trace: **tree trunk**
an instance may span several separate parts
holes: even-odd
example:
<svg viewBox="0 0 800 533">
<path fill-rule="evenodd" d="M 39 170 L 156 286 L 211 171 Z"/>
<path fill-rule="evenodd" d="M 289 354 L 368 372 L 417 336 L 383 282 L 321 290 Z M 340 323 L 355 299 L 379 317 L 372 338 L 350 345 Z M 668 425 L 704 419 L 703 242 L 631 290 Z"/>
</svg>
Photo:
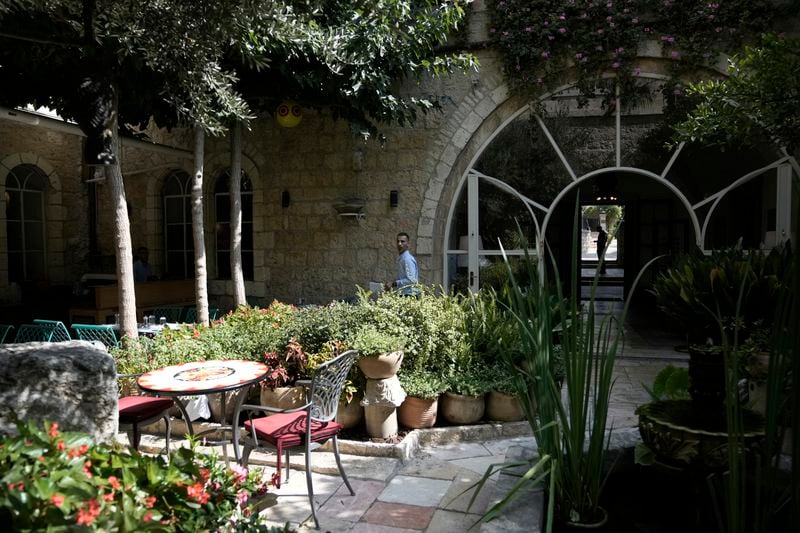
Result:
<svg viewBox="0 0 800 533">
<path fill-rule="evenodd" d="M 195 278 L 196 308 L 196 321 L 205 325 L 209 325 L 209 310 L 207 286 L 206 251 L 205 247 L 203 205 L 204 143 L 204 132 L 201 126 L 195 125 L 194 171 L 194 178 L 192 184 L 192 197 L 191 195 Z"/>
<path fill-rule="evenodd" d="M 114 212 L 114 237 L 116 260 L 116 267 L 121 336 L 133 338 L 138 338 L 132 252 L 129 218 L 124 184 L 119 161 L 121 161 L 119 136 L 117 120 L 118 106 L 117 90 L 115 85 L 113 93 L 113 108 L 114 120 L 111 128 L 113 153 L 117 156 L 117 163 L 105 166 L 105 171 Z"/>
<path fill-rule="evenodd" d="M 230 252 L 231 277 L 233 288 L 234 305 L 237 307 L 246 304 L 246 298 L 242 265 L 241 244 L 242 222 L 241 181 L 241 124 L 238 120 L 231 130 L 231 163 L 230 196 L 231 207 L 230 218 L 231 239 Z"/>
</svg>

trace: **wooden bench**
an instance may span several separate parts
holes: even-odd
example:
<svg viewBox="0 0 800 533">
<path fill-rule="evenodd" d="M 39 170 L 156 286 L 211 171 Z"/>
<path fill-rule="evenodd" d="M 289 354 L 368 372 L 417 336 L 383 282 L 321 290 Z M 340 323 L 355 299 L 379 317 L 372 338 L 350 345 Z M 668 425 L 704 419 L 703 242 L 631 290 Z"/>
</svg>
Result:
<svg viewBox="0 0 800 533">
<path fill-rule="evenodd" d="M 193 305 L 195 301 L 195 293 L 194 280 L 172 280 L 135 283 L 137 318 L 141 319 L 143 311 L 154 307 Z M 94 293 L 94 307 L 71 307 L 69 311 L 70 323 L 89 323 L 102 324 L 112 322 L 114 314 L 118 312 L 118 286 L 114 284 L 93 287 Z"/>
</svg>

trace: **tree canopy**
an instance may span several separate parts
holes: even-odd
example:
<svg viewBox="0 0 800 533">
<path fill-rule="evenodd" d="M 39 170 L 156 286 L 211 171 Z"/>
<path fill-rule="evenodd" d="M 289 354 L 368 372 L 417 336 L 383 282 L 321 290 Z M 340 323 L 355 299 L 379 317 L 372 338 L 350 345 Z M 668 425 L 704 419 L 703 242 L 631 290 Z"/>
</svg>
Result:
<svg viewBox="0 0 800 533">
<path fill-rule="evenodd" d="M 731 58 L 729 62 L 729 78 L 702 82 L 690 86 L 689 93 L 701 98 L 700 102 L 684 121 L 675 127 L 676 140 L 697 141 L 709 144 L 755 142 L 766 137 L 791 151 L 800 149 L 800 40 L 772 35 L 764 35 L 759 46 L 747 47 L 742 53 Z"/>
<path fill-rule="evenodd" d="M 160 126 L 199 123 L 212 134 L 224 132 L 233 120 L 249 120 L 258 111 L 274 111 L 276 101 L 291 97 L 303 105 L 332 107 L 334 116 L 351 120 L 374 133 L 377 124 L 395 122 L 403 124 L 413 120 L 417 110 L 435 106 L 432 101 L 399 94 L 397 80 L 407 76 L 440 75 L 456 67 L 469 68 L 475 60 L 467 54 L 440 55 L 437 49 L 464 19 L 467 0 L 381 0 L 335 1 L 287 0 L 279 2 L 265 0 L 197 2 L 193 0 L 153 0 L 146 2 L 119 2 L 112 0 L 15 0 L 0 9 L 0 102 L 11 106 L 31 103 L 53 107 L 69 118 L 76 118 L 84 101 L 77 87 L 85 76 L 113 78 L 119 89 L 121 125 L 143 125 L 152 116 Z"/>
</svg>

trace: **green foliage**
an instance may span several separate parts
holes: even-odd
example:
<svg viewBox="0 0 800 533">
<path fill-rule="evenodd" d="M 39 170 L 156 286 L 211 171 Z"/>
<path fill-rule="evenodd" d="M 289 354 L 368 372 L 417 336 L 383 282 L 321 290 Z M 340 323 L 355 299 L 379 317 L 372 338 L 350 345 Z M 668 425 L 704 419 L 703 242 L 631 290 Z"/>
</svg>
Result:
<svg viewBox="0 0 800 533">
<path fill-rule="evenodd" d="M 689 380 L 688 369 L 671 365 L 668 365 L 658 372 L 651 388 L 644 386 L 653 401 L 669 399 L 670 400 L 689 399 L 688 386 L 689 388 Z"/>
<path fill-rule="evenodd" d="M 629 309 L 627 301 L 620 317 L 609 315 L 600 320 L 595 315 L 596 278 L 592 287 L 589 302 L 584 306 L 578 297 L 564 298 L 557 267 L 555 283 L 549 284 L 533 262 L 528 265 L 531 284 L 526 286 L 519 285 L 513 275 L 507 297 L 508 312 L 513 317 L 522 342 L 522 356 L 519 360 L 507 359 L 507 368 L 514 368 L 513 381 L 516 392 L 538 445 L 539 457 L 528 466 L 528 470 L 505 498 L 487 512 L 483 520 L 491 519 L 527 484 L 547 480 L 547 489 L 550 493 L 547 526 L 549 531 L 556 512 L 564 521 L 590 522 L 598 518 L 599 499 L 607 475 L 605 461 L 609 438 L 606 432 L 614 363 L 622 342 L 622 325 Z M 566 389 L 563 394 L 554 370 L 555 334 L 557 330 L 562 353 Z M 579 296 L 577 266 L 573 261 L 570 284 L 571 294 Z M 632 293 L 638 283 L 641 273 L 632 284 Z M 578 207 L 576 203 L 575 219 L 577 225 Z"/>
<path fill-rule="evenodd" d="M 151 2 L 98 2 L 90 15 L 93 24 L 86 30 L 81 4 L 68 0 L 45 1 L 19 0 L 12 8 L 0 10 L 0 65 L 0 82 L 16 81 L 5 104 L 46 103 L 72 119 L 86 103 L 77 96 L 77 77 L 90 72 L 116 82 L 121 88 L 120 114 L 122 124 L 145 125 L 153 113 L 160 125 L 170 126 L 180 121 L 190 124 L 198 123 L 214 135 L 225 132 L 232 121 L 253 119 L 253 108 L 273 113 L 277 102 L 288 96 L 312 107 L 331 107 L 334 117 L 343 117 L 365 132 L 375 133 L 376 124 L 413 122 L 418 110 L 425 111 L 438 105 L 436 98 L 417 97 L 399 93 L 396 81 L 406 76 L 437 76 L 476 65 L 473 56 L 464 53 L 444 54 L 437 49 L 462 22 L 466 0 L 372 0 L 359 3 L 357 11 L 349 1 L 323 3 L 219 0 L 214 2 L 163 0 Z M 39 83 L 55 72 L 66 83 Z"/>
<path fill-rule="evenodd" d="M 588 2 L 532 0 L 496 0 L 490 4 L 491 24 L 489 31 L 493 43 L 502 51 L 505 67 L 505 73 L 516 90 L 525 94 L 539 95 L 547 88 L 556 87 L 574 76 L 578 88 L 585 97 L 592 96 L 598 90 L 607 95 L 613 93 L 614 81 L 620 84 L 622 95 L 635 95 L 640 89 L 633 79 L 638 73 L 634 60 L 641 44 L 648 40 L 657 40 L 662 46 L 662 54 L 671 60 L 673 73 L 685 71 L 695 65 L 713 64 L 719 52 L 729 50 L 739 45 L 742 39 L 768 29 L 782 9 L 765 0 L 734 0 L 726 2 L 710 2 L 694 0 L 634 0 L 623 2 Z M 610 73 L 614 78 L 603 80 Z"/>
<path fill-rule="evenodd" d="M 432 288 L 422 287 L 419 298 L 412 298 L 393 293 L 383 293 L 375 300 L 370 300 L 365 293 L 360 294 L 359 305 L 363 310 L 365 323 L 374 325 L 381 330 L 404 340 L 404 360 L 400 372 L 414 372 L 429 370 L 449 374 L 459 358 L 469 351 L 465 326 L 465 313 L 458 298 L 454 296 L 435 293 Z"/>
<path fill-rule="evenodd" d="M 767 254 L 757 251 L 745 251 L 739 246 L 715 251 L 708 256 L 698 250 L 679 256 L 674 265 L 656 277 L 651 291 L 655 296 L 658 307 L 665 313 L 679 321 L 688 330 L 691 343 L 704 343 L 707 338 L 712 338 L 718 345 L 721 339 L 716 317 L 721 317 L 723 326 L 731 332 L 736 322 L 740 322 L 745 337 L 749 334 L 749 330 L 772 325 L 775 314 L 774 300 L 787 291 L 787 274 L 791 271 L 794 260 L 789 246 L 774 249 Z M 737 306 L 740 290 L 744 291 L 740 311 Z"/>
<path fill-rule="evenodd" d="M 13 531 L 47 530 L 136 531 L 154 530 L 201 531 L 233 530 L 268 531 L 259 521 L 258 514 L 252 515 L 247 503 L 251 495 L 266 493 L 266 484 L 261 482 L 260 473 L 235 465 L 229 466 L 215 456 L 197 453 L 194 449 L 180 448 L 172 452 L 168 462 L 161 457 L 144 455 L 118 445 L 95 444 L 85 433 L 59 432 L 57 424 L 45 424 L 45 430 L 33 421 L 26 424 L 18 423 L 19 436 L 5 438 L 0 446 L 0 519 Z"/>
<path fill-rule="evenodd" d="M 434 399 L 447 389 L 447 383 L 441 375 L 435 372 L 425 371 L 419 371 L 411 373 L 403 373 L 398 376 L 402 386 L 407 395 L 423 399 Z"/>
<path fill-rule="evenodd" d="M 480 396 L 493 389 L 495 383 L 490 372 L 486 366 L 474 360 L 471 364 L 457 367 L 447 381 L 449 391 L 458 394 L 470 396 Z"/>
<path fill-rule="evenodd" d="M 404 340 L 381 330 L 372 325 L 367 325 L 360 328 L 349 341 L 350 345 L 359 352 L 359 357 L 376 357 L 380 355 L 396 352 L 403 348 Z"/>
<path fill-rule="evenodd" d="M 757 143 L 766 137 L 792 151 L 800 147 L 800 59 L 800 40 L 768 34 L 763 36 L 759 45 L 746 47 L 743 53 L 733 56 L 729 61 L 729 76 L 723 80 L 710 80 L 691 85 L 688 92 L 701 98 L 700 102 L 684 121 L 676 126 L 674 140 L 698 142 L 706 144 L 736 144 L 742 142 Z"/>
</svg>

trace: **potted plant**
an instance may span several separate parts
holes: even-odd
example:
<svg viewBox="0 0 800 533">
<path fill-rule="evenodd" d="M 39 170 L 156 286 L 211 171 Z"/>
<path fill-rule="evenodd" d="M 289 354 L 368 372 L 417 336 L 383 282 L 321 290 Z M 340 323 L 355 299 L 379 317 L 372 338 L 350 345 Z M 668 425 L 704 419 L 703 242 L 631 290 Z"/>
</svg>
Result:
<svg viewBox="0 0 800 533">
<path fill-rule="evenodd" d="M 270 352 L 264 354 L 264 362 L 270 370 L 267 377 L 261 384 L 261 392 L 260 399 L 262 405 L 284 409 L 288 409 L 302 406 L 305 402 L 305 387 L 294 385 L 297 380 L 307 375 L 306 367 L 307 357 L 301 345 L 293 338 L 287 344 L 286 348 L 282 353 Z"/>
<path fill-rule="evenodd" d="M 414 372 L 404 372 L 399 375 L 400 382 L 407 395 L 404 401 L 398 409 L 398 422 L 405 427 L 413 429 L 432 427 L 436 422 L 438 407 L 438 399 L 440 395 L 446 388 L 446 383 L 439 373 L 428 371 L 418 371 Z"/>
<path fill-rule="evenodd" d="M 487 378 L 487 371 L 484 365 L 474 361 L 470 366 L 461 366 L 455 370 L 448 380 L 448 389 L 444 394 L 442 398 L 441 410 L 443 418 L 449 423 L 462 425 L 476 423 L 482 419 L 485 411 L 485 394 L 490 389 L 492 384 Z"/>
<path fill-rule="evenodd" d="M 384 332 L 372 325 L 366 325 L 358 330 L 348 344 L 359 352 L 358 366 L 368 379 L 387 379 L 397 374 L 403 359 L 403 352 L 404 340 L 393 335 Z"/>
</svg>

